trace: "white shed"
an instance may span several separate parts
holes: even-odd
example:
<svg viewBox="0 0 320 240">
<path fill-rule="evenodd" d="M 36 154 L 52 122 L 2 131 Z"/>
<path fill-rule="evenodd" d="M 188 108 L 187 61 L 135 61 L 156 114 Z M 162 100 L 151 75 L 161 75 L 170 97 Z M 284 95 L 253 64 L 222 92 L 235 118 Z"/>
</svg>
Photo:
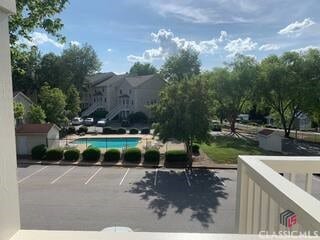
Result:
<svg viewBox="0 0 320 240">
<path fill-rule="evenodd" d="M 259 147 L 265 150 L 270 151 L 277 152 L 281 152 L 282 150 L 282 137 L 280 132 L 269 129 L 264 129 L 259 132 L 258 131 L 258 135 Z"/>
<path fill-rule="evenodd" d="M 18 155 L 30 155 L 33 147 L 37 145 L 44 144 L 49 148 L 58 147 L 59 145 L 59 130 L 61 129 L 54 124 L 47 123 L 45 124 L 24 124 L 16 128 L 16 146 Z"/>
</svg>

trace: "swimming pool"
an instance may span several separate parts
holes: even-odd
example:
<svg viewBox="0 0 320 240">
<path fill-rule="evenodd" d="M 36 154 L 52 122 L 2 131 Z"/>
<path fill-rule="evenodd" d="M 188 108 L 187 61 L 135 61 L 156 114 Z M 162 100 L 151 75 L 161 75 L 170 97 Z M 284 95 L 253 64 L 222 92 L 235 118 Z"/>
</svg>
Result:
<svg viewBox="0 0 320 240">
<path fill-rule="evenodd" d="M 141 138 L 137 138 L 134 137 L 130 138 L 81 138 L 77 139 L 72 142 L 74 144 L 84 144 L 88 146 L 90 145 L 94 147 L 101 148 L 120 148 L 118 149 L 125 148 L 136 147 Z"/>
</svg>

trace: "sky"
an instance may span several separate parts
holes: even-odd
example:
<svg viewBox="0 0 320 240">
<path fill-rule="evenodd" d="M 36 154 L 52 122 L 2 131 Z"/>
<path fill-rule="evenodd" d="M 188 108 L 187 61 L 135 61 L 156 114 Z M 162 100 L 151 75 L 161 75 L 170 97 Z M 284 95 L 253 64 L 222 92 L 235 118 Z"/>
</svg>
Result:
<svg viewBox="0 0 320 240">
<path fill-rule="evenodd" d="M 215 67 L 220 67 L 227 62 L 231 62 L 233 57 L 238 53 L 255 57 L 258 61 L 271 54 L 280 54 L 286 51 L 305 51 L 309 48 L 320 48 L 320 0 L 314 0 L 178 0 L 174 1 L 170 0 L 107 0 L 70 0 L 66 8 L 59 16 L 65 25 L 61 32 L 67 39 L 67 44 L 59 44 L 55 38 L 39 30 L 34 32 L 31 43 L 38 46 L 42 53 L 52 52 L 59 53 L 70 44 L 82 45 L 87 42 L 94 48 L 102 62 L 102 72 L 108 72 L 123 73 L 128 71 L 134 62 L 138 61 L 151 63 L 159 68 L 167 57 L 176 53 L 181 49 L 191 48 L 198 51 L 202 65 L 202 70 L 209 70 Z"/>
</svg>

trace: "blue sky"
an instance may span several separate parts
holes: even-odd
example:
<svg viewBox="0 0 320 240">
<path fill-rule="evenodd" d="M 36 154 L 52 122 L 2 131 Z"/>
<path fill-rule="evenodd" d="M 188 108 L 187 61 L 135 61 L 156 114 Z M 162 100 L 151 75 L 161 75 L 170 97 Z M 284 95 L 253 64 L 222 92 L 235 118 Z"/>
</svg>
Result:
<svg viewBox="0 0 320 240">
<path fill-rule="evenodd" d="M 121 1 L 105 0 L 70 0 L 69 4 L 60 16 L 65 24 L 62 33 L 66 36 L 69 43 L 78 44 L 88 43 L 93 46 L 103 64 L 102 71 L 110 71 L 121 73 L 129 70 L 134 61 L 150 62 L 160 68 L 165 58 L 183 48 L 192 48 L 199 51 L 203 69 L 211 69 L 231 60 L 236 53 L 254 56 L 259 60 L 266 56 L 294 50 L 303 51 L 308 48 L 313 47 L 320 48 L 320 0 L 270 0 L 266 1 L 258 0 L 154 0 L 150 1 L 142 0 L 125 0 Z M 44 53 L 52 51 L 58 53 L 66 46 L 57 43 L 53 37 L 47 35 L 40 31 L 35 31 L 32 43 L 39 46 L 40 50 Z"/>
</svg>

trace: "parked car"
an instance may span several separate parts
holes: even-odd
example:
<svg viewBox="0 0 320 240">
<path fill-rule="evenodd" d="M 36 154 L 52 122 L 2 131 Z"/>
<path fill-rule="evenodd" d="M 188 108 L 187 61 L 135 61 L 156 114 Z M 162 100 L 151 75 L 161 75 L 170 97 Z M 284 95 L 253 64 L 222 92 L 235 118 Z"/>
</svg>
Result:
<svg viewBox="0 0 320 240">
<path fill-rule="evenodd" d="M 92 118 L 86 118 L 84 121 L 84 125 L 88 126 L 92 126 L 94 123 L 94 119 Z"/>
<path fill-rule="evenodd" d="M 97 126 L 103 127 L 106 126 L 107 122 L 107 119 L 99 119 L 101 120 L 97 121 Z"/>
<path fill-rule="evenodd" d="M 83 119 L 79 117 L 75 117 L 76 118 L 73 118 L 71 123 L 73 124 L 71 125 L 81 125 L 83 123 Z"/>
</svg>

